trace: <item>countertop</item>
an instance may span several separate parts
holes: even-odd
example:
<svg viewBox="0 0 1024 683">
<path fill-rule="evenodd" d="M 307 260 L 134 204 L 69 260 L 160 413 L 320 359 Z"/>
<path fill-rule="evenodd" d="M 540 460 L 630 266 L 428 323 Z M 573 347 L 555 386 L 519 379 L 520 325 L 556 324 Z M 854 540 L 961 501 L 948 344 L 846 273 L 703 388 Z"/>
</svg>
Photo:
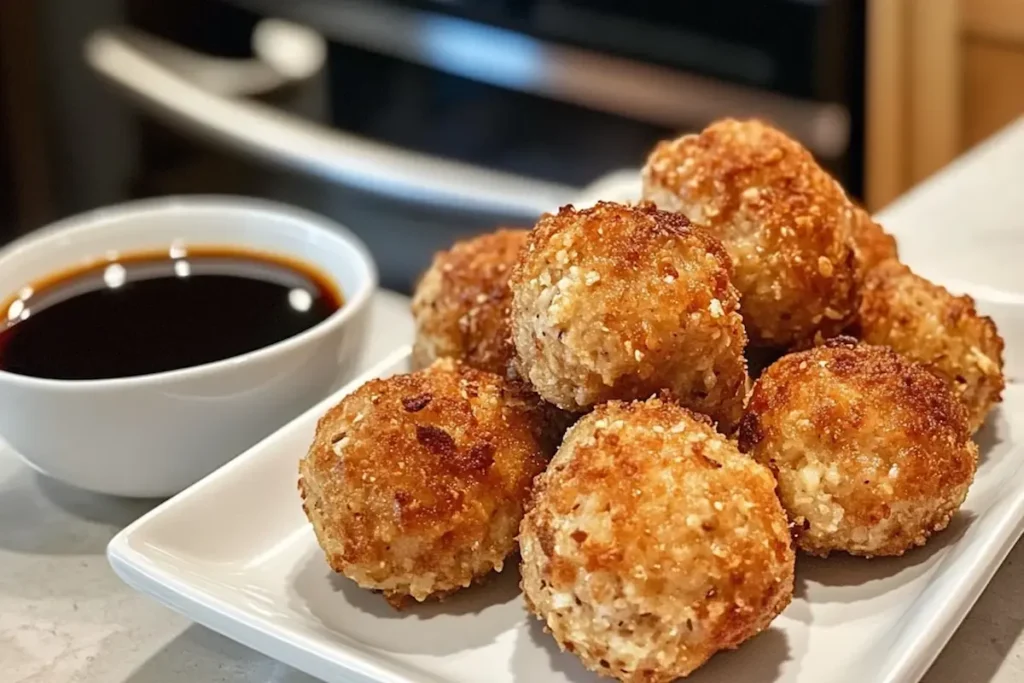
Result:
<svg viewBox="0 0 1024 683">
<path fill-rule="evenodd" d="M 44 478 L 0 446 L 0 679 L 7 683 L 309 683 L 314 680 L 193 623 L 122 584 L 108 566 L 103 552 L 112 535 L 157 503 L 92 495 Z M 880 220 L 899 237 L 903 258 L 912 265 L 934 245 L 926 235 L 937 226 L 960 226 L 966 239 L 999 239 L 999 235 L 1024 229 L 1024 122 L 1020 120 L 881 213 Z M 1018 544 L 925 678 L 925 683 L 1007 683 L 1024 681 L 1024 544 Z M 381 291 L 374 301 L 373 331 L 362 362 L 364 368 L 413 336 L 406 298 Z M 948 264 L 957 280 L 984 282 L 984 264 Z"/>
</svg>

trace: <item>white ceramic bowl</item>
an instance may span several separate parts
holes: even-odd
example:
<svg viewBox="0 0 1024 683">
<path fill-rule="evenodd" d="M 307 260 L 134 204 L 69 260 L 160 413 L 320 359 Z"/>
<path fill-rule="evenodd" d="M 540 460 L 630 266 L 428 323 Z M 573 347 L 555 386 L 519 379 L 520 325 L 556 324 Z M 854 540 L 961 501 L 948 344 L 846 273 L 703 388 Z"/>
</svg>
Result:
<svg viewBox="0 0 1024 683">
<path fill-rule="evenodd" d="M 328 219 L 284 205 L 252 199 L 220 197 L 180 197 L 130 203 L 77 216 L 31 234 L 0 251 L 0 301 L 30 282 L 113 251 L 128 252 L 168 247 L 176 240 L 188 245 L 234 245 L 282 254 L 310 264 L 334 280 L 344 294 L 345 304 L 339 311 L 305 332 L 271 346 L 219 362 L 169 372 L 111 380 L 69 381 L 39 379 L 0 371 L 0 435 L 29 465 L 52 477 L 83 488 L 114 495 L 146 497 L 168 496 L 185 488 L 257 442 L 327 395 L 341 380 L 348 378 L 366 335 L 370 300 L 377 283 L 376 269 L 366 248 L 350 232 Z M 68 352 L 74 353 L 74 330 L 67 330 Z"/>
</svg>

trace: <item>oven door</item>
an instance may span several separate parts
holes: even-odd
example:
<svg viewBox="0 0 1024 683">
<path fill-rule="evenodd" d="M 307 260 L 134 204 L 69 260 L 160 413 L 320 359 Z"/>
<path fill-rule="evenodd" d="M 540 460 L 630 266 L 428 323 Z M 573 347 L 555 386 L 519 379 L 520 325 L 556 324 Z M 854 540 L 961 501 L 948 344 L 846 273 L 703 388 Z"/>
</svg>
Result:
<svg viewBox="0 0 1024 683">
<path fill-rule="evenodd" d="M 164 125 L 223 150 L 264 162 L 267 178 L 258 192 L 323 212 L 348 225 L 364 239 L 378 260 L 383 285 L 406 291 L 434 252 L 459 236 L 503 224 L 530 224 L 541 213 L 572 201 L 583 186 L 615 168 L 637 167 L 657 139 L 697 128 L 720 116 L 764 115 L 783 125 L 826 159 L 845 152 L 849 134 L 841 108 L 533 38 L 502 29 L 388 3 L 359 0 L 291 0 L 286 9 L 302 26 L 271 19 L 260 22 L 253 36 L 254 60 L 228 60 L 202 55 L 131 28 L 109 28 L 91 35 L 85 56 L 91 67 Z M 264 95 L 283 90 L 305 90 L 332 101 L 333 114 L 283 108 Z M 338 82 L 327 60 L 341 51 L 341 73 L 356 72 L 355 80 Z M 284 5 L 270 0 L 245 0 L 265 15 Z M 373 110 L 375 96 L 388 108 Z"/>
<path fill-rule="evenodd" d="M 265 102 L 268 92 L 301 88 L 316 75 L 316 58 L 303 65 L 273 63 L 273 55 L 265 53 L 262 60 L 228 60 L 202 55 L 130 28 L 110 28 L 93 33 L 85 47 L 86 60 L 94 70 L 125 93 L 136 105 L 166 126 L 211 145 L 263 162 L 269 174 L 261 189 L 263 193 L 332 215 L 356 230 L 368 244 L 380 266 L 383 285 L 406 291 L 433 251 L 448 245 L 456 235 L 478 232 L 499 223 L 528 224 L 541 213 L 570 201 L 577 188 L 418 153 L 350 134 L 317 122 L 308 112 L 294 113 Z M 264 38 L 266 43 L 309 43 L 311 36 L 293 25 L 270 22 L 259 30 L 273 34 Z"/>
</svg>

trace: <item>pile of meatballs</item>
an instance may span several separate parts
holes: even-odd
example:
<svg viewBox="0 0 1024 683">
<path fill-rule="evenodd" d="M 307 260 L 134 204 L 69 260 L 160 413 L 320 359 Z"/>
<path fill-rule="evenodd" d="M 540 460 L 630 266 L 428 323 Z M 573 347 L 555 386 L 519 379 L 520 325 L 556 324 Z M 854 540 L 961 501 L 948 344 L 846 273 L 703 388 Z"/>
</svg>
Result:
<svg viewBox="0 0 1024 683">
<path fill-rule="evenodd" d="M 504 229 L 456 244 L 438 255 L 419 283 L 411 306 L 417 327 L 412 374 L 370 381 L 321 418 L 314 442 L 299 467 L 303 506 L 331 567 L 395 605 L 447 596 L 502 570 L 519 549 L 524 603 L 560 644 L 596 673 L 627 681 L 662 683 L 686 676 L 722 649 L 734 648 L 767 627 L 793 598 L 795 550 L 824 557 L 836 551 L 867 557 L 902 555 L 944 529 L 964 500 L 975 473 L 979 451 L 972 438 L 1003 391 L 1003 343 L 992 320 L 976 313 L 974 303 L 918 276 L 898 260 L 896 243 L 796 141 L 761 121 L 722 120 L 697 133 L 657 145 L 643 169 L 644 200 L 634 205 L 605 202 L 543 215 L 532 230 Z"/>
</svg>

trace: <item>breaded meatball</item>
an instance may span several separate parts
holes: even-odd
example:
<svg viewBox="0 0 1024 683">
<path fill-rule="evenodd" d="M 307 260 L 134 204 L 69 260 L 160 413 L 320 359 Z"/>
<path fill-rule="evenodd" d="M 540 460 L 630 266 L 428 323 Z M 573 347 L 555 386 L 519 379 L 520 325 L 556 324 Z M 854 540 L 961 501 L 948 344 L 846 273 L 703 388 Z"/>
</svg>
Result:
<svg viewBox="0 0 1024 683">
<path fill-rule="evenodd" d="M 562 649 L 575 653 L 587 668 L 625 682 L 665 683 L 689 674 L 720 650 L 734 648 L 766 627 L 792 600 L 794 559 L 786 517 L 775 494 L 775 482 L 767 469 L 741 454 L 702 417 L 666 400 L 652 398 L 644 402 L 604 404 L 571 428 L 547 471 L 538 480 L 533 503 L 521 526 L 522 585 L 528 609 L 544 621 Z"/>
<path fill-rule="evenodd" d="M 842 336 L 814 349 L 787 355 L 767 369 L 756 382 L 739 431 L 739 447 L 776 473 L 781 500 L 792 522 L 797 545 L 808 553 L 824 556 L 835 550 L 866 556 L 900 555 L 914 546 L 923 545 L 931 534 L 945 528 L 965 497 L 975 474 L 978 451 L 970 436 L 967 412 L 940 379 L 886 347 L 858 345 L 854 339 Z"/>
<path fill-rule="evenodd" d="M 907 267 L 896 262 L 887 262 L 868 273 L 862 292 L 863 299 L 854 333 L 867 343 L 890 346 L 898 352 L 923 364 L 947 383 L 968 408 L 972 432 L 981 426 L 992 407 L 1000 401 L 1005 384 L 1003 373 L 1003 342 L 992 319 L 978 314 L 970 296 L 954 296 L 945 289 L 915 274 Z"/>
<path fill-rule="evenodd" d="M 528 231 L 519 229 L 500 229 L 495 232 L 457 242 L 450 250 L 439 252 L 417 285 L 412 302 L 412 309 L 417 331 L 413 352 L 414 365 L 420 368 L 428 366 L 439 357 L 457 358 L 476 368 L 506 376 L 514 351 L 511 341 L 508 320 L 508 310 L 511 299 L 507 284 L 510 273 L 520 250 L 526 242 Z"/>
<path fill-rule="evenodd" d="M 579 211 L 570 206 L 542 217 L 531 235 L 509 282 L 513 293 L 512 324 L 518 371 L 544 399 L 574 413 L 607 400 L 645 398 L 662 389 L 670 389 L 684 405 L 712 417 L 725 432 L 733 430 L 741 411 L 747 369 L 743 355 L 746 342 L 736 289 L 729 283 L 730 259 L 721 244 L 703 231 L 692 227 L 683 215 L 660 211 L 649 204 L 632 207 L 604 202 Z"/>
<path fill-rule="evenodd" d="M 494 570 L 500 571 L 507 556 L 514 550 L 517 531 L 534 477 L 542 471 L 557 444 L 557 435 L 549 434 L 546 411 L 537 400 L 496 375 L 482 372 L 450 359 L 441 359 L 424 371 L 367 382 L 321 418 L 307 456 L 301 461 L 299 486 L 305 510 L 330 566 L 365 588 L 379 591 L 397 607 L 409 596 L 420 601 L 465 587 Z"/>
<path fill-rule="evenodd" d="M 852 206 L 839 184 L 817 164 L 808 150 L 781 132 L 761 122 L 726 119 L 708 126 L 702 133 L 660 143 L 651 154 L 643 171 L 644 198 L 655 201 L 660 208 L 682 212 L 722 241 L 734 261 L 733 281 L 742 298 L 742 314 L 752 345 L 790 347 L 813 339 L 819 332 L 825 339 L 841 332 L 856 312 L 858 267 L 852 240 Z"/>
<path fill-rule="evenodd" d="M 893 236 L 887 233 L 881 225 L 875 221 L 863 208 L 855 206 L 852 209 L 852 226 L 853 242 L 858 258 L 860 267 L 865 273 L 882 263 L 889 260 L 898 260 L 897 242 Z"/>
</svg>

